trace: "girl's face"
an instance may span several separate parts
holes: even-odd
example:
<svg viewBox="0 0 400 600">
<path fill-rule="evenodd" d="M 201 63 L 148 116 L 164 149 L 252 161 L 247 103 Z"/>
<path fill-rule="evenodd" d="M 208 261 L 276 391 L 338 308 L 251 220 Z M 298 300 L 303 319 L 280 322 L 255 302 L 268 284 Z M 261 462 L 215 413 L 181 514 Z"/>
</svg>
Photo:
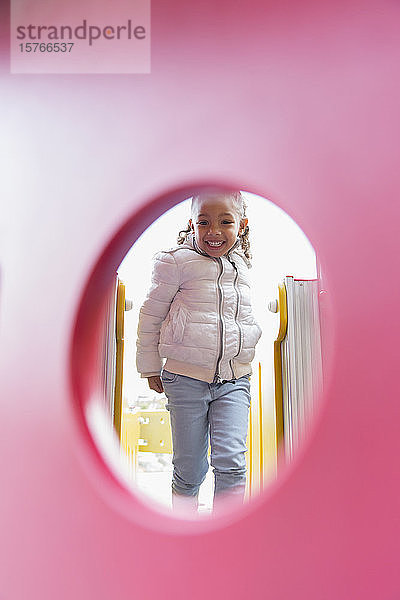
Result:
<svg viewBox="0 0 400 600">
<path fill-rule="evenodd" d="M 214 195 L 207 197 L 201 197 L 196 201 L 193 217 L 189 222 L 197 244 L 200 249 L 212 257 L 220 257 L 228 252 L 237 241 L 237 237 L 247 225 L 247 219 L 241 219 L 230 197 L 222 195 Z"/>
</svg>

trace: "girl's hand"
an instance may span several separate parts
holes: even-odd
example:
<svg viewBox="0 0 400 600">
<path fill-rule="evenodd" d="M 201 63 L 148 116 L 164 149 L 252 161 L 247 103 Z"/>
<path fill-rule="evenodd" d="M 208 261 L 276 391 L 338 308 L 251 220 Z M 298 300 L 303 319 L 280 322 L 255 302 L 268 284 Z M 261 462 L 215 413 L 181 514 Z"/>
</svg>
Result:
<svg viewBox="0 0 400 600">
<path fill-rule="evenodd" d="M 160 376 L 151 376 L 147 378 L 148 380 L 148 384 L 150 388 L 158 393 L 162 393 L 164 390 Z"/>
</svg>

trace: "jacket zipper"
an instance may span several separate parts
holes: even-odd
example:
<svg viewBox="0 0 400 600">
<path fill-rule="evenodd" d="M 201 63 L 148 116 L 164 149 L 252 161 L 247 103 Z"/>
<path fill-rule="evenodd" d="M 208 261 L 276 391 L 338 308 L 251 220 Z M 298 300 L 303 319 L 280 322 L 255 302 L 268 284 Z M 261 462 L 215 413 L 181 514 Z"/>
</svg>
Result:
<svg viewBox="0 0 400 600">
<path fill-rule="evenodd" d="M 220 272 L 217 280 L 218 302 L 219 317 L 220 331 L 220 349 L 219 354 L 217 360 L 214 378 L 214 382 L 217 383 L 221 381 L 220 372 L 219 374 L 220 365 L 223 354 L 224 322 L 223 324 L 222 313 L 223 295 L 222 293 L 221 280 L 223 273 L 224 268 L 221 258 L 215 258 L 216 262 L 218 263 L 220 268 Z"/>
<path fill-rule="evenodd" d="M 239 311 L 240 299 L 240 292 L 237 285 L 238 277 L 239 273 L 235 263 L 231 260 L 228 255 L 228 260 L 232 265 L 235 271 L 234 286 L 235 291 L 237 300 L 235 316 L 235 321 L 238 327 L 239 333 L 239 339 L 238 352 L 229 362 L 233 378 L 235 378 L 235 375 L 233 367 L 233 359 L 237 357 L 240 353 L 242 344 L 243 337 L 242 330 L 241 326 L 237 319 Z"/>
</svg>

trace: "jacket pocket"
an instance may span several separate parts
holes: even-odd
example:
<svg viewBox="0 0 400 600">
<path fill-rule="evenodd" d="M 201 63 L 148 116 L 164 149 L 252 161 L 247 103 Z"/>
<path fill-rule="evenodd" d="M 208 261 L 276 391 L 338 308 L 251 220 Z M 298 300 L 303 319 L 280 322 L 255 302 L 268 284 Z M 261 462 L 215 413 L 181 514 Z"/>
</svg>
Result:
<svg viewBox="0 0 400 600">
<path fill-rule="evenodd" d="M 185 328 L 188 316 L 185 308 L 182 304 L 178 304 L 174 309 L 170 317 L 170 322 L 172 338 L 172 343 L 181 343 L 183 339 L 184 335 Z"/>
</svg>

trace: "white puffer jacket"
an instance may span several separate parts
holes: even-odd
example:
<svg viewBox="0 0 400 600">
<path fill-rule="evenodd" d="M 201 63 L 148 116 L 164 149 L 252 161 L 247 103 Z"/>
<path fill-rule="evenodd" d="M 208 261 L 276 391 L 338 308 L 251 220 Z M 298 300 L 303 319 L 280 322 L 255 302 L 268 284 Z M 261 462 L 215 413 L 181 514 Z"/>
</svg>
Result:
<svg viewBox="0 0 400 600">
<path fill-rule="evenodd" d="M 161 374 L 163 358 L 167 359 L 164 367 L 167 371 L 209 382 L 235 379 L 251 373 L 251 362 L 254 356 L 255 346 L 261 335 L 261 329 L 254 319 L 251 309 L 249 281 L 247 277 L 248 261 L 236 246 L 225 256 L 218 258 L 209 257 L 197 248 L 192 235 L 184 244 L 156 255 L 152 278 L 152 284 L 146 299 L 141 308 L 139 318 L 137 348 L 137 370 L 144 377 Z"/>
</svg>

